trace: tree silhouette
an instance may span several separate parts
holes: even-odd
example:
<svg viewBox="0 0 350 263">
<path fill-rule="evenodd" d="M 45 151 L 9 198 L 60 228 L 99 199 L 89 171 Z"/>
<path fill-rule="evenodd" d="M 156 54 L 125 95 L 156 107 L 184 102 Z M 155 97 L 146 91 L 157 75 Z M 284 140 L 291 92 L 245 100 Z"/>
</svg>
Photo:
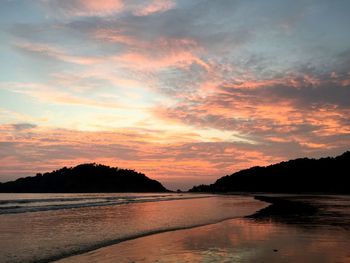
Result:
<svg viewBox="0 0 350 263">
<path fill-rule="evenodd" d="M 217 180 L 214 184 L 208 185 L 201 185 L 193 187 L 190 191 L 193 192 L 261 192 L 284 193 L 306 193 L 310 192 L 317 193 L 339 193 L 350 194 L 350 152 L 348 151 L 337 157 L 333 158 L 327 157 L 328 158 L 314 159 L 302 158 L 276 164 L 265 167 L 254 167 L 234 173 L 234 174 L 225 176 Z"/>
<path fill-rule="evenodd" d="M 25 192 L 36 193 L 40 192 L 45 193 L 50 193 L 67 192 L 71 193 L 76 192 L 164 192 L 168 190 L 157 181 L 150 179 L 143 174 L 133 170 L 116 168 L 111 167 L 94 163 L 87 164 L 82 164 L 71 168 L 64 167 L 61 169 L 48 173 L 41 174 L 39 173 L 32 177 L 20 178 L 14 181 L 0 184 L 0 192 L 18 192 L 23 193 Z"/>
</svg>

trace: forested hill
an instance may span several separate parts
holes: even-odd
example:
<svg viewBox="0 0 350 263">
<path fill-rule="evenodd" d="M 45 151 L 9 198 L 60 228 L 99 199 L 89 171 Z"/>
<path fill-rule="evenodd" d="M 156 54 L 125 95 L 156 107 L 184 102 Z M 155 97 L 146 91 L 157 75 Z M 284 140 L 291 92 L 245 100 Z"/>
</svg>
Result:
<svg viewBox="0 0 350 263">
<path fill-rule="evenodd" d="M 143 174 L 132 170 L 116 168 L 92 163 L 94 164 L 83 164 L 69 168 L 65 167 L 55 171 L 37 175 L 33 177 L 20 178 L 14 181 L 4 183 L 0 183 L 0 192 L 34 193 L 67 193 L 102 192 L 164 192 L 168 191 L 162 184 L 155 180 L 150 179 Z"/>
<path fill-rule="evenodd" d="M 190 191 L 193 192 L 260 192 L 283 193 L 331 193 L 350 194 L 350 152 L 348 151 L 339 156 L 333 158 L 331 157 L 316 159 L 302 158 L 279 163 L 264 167 L 254 167 L 234 173 L 234 174 L 225 176 L 217 180 L 214 184 L 208 185 L 201 185 L 193 187 Z"/>
</svg>

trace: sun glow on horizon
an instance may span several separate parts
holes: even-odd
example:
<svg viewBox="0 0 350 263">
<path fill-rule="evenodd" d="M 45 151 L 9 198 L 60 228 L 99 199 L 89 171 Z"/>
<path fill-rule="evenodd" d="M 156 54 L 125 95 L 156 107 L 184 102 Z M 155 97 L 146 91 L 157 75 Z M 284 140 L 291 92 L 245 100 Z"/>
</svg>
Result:
<svg viewBox="0 0 350 263">
<path fill-rule="evenodd" d="M 70 1 L 48 0 L 28 1 L 15 0 L 2 2 L 0 10 L 0 58 L 0 182 L 83 162 L 96 162 L 138 170 L 172 188 L 190 188 L 193 184 L 214 182 L 217 177 L 256 165 L 264 165 L 301 156 L 315 157 L 338 154 L 348 149 L 350 142 L 350 33 L 348 29 L 350 4 L 345 1 L 294 1 L 287 4 L 277 0 L 259 1 L 238 1 L 166 0 L 162 1 L 112 0 L 105 1 L 75 0 Z"/>
</svg>

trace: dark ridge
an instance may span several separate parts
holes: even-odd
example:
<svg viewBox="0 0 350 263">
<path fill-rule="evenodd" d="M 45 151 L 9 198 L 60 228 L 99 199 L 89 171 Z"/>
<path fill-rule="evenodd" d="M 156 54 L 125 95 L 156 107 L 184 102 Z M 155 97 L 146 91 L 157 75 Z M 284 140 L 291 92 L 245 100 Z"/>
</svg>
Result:
<svg viewBox="0 0 350 263">
<path fill-rule="evenodd" d="M 0 192 L 27 193 L 77 193 L 100 192 L 170 192 L 161 183 L 133 170 L 116 168 L 98 164 L 92 163 L 88 164 L 83 164 L 73 167 L 68 168 L 66 167 L 55 171 L 42 174 L 39 173 L 33 177 L 20 178 L 14 181 L 4 183 L 0 183 Z"/>
<path fill-rule="evenodd" d="M 339 156 L 317 159 L 301 158 L 264 167 L 254 167 L 234 173 L 234 174 L 225 176 L 217 180 L 214 184 L 194 186 L 189 192 L 260 192 L 281 193 L 319 193 L 350 194 L 350 152 L 348 151 Z"/>
</svg>

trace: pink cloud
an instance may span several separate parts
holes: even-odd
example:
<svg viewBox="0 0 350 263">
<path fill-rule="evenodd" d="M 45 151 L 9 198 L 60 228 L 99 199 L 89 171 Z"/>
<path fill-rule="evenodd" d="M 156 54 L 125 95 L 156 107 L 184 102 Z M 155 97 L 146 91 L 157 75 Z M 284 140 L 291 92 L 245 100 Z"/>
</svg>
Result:
<svg viewBox="0 0 350 263">
<path fill-rule="evenodd" d="M 84 7 L 84 9 L 94 12 L 101 13 L 107 13 L 111 12 L 120 11 L 123 7 L 124 6 L 123 1 L 119 0 L 105 0 L 101 1 L 89 0 L 79 0 L 80 4 L 80 5 Z"/>
<path fill-rule="evenodd" d="M 41 0 L 41 3 L 47 8 L 55 15 L 57 15 L 57 11 L 67 16 L 107 16 L 126 11 L 131 11 L 134 15 L 139 16 L 146 16 L 167 11 L 175 7 L 176 3 L 172 0 L 146 0 L 141 2 L 141 4 L 136 4 L 132 2 L 124 0 L 105 0 L 101 1 L 91 0 Z"/>
<path fill-rule="evenodd" d="M 86 56 L 70 55 L 66 50 L 49 44 L 35 43 L 31 43 L 27 42 L 29 43 L 16 43 L 14 44 L 17 48 L 39 55 L 52 58 L 66 62 L 71 63 L 82 65 L 90 65 L 98 63 L 102 61 L 102 59 L 97 57 L 90 56 Z"/>
<path fill-rule="evenodd" d="M 152 2 L 141 7 L 137 10 L 134 11 L 134 14 L 140 16 L 145 16 L 150 15 L 156 13 L 164 12 L 171 9 L 175 7 L 175 2 L 171 0 L 153 0 Z"/>
<path fill-rule="evenodd" d="M 161 57 L 155 57 L 149 56 L 139 53 L 129 53 L 113 58 L 117 62 L 121 62 L 131 68 L 135 68 L 141 70 L 156 70 L 163 69 L 167 67 L 174 66 L 183 68 L 187 67 L 193 63 L 198 64 L 208 69 L 208 65 L 200 58 L 194 54 L 190 52 L 174 52 Z"/>
<path fill-rule="evenodd" d="M 52 11 L 54 15 L 57 15 L 57 11 L 62 13 L 68 16 L 103 16 L 110 15 L 114 13 L 121 12 L 124 7 L 124 0 L 105 0 L 101 1 L 91 0 L 42 0 L 41 3 Z"/>
<path fill-rule="evenodd" d="M 112 57 L 113 61 L 121 63 L 129 69 L 146 70 L 154 70 L 163 69 L 167 67 L 174 66 L 184 68 L 194 63 L 198 64 L 207 70 L 210 68 L 209 64 L 201 58 L 201 54 L 204 52 L 201 46 L 195 41 L 191 39 L 182 38 L 178 39 L 174 38 L 160 38 L 149 41 L 147 41 L 129 36 L 122 32 L 110 30 L 98 30 L 95 35 L 96 38 L 102 39 L 111 42 L 125 44 L 130 51 L 117 56 Z"/>
</svg>

